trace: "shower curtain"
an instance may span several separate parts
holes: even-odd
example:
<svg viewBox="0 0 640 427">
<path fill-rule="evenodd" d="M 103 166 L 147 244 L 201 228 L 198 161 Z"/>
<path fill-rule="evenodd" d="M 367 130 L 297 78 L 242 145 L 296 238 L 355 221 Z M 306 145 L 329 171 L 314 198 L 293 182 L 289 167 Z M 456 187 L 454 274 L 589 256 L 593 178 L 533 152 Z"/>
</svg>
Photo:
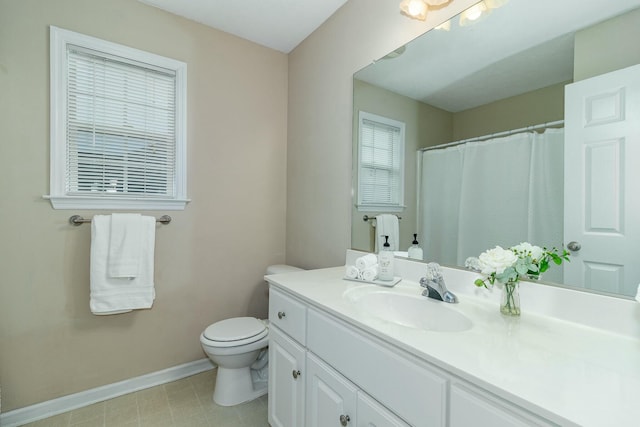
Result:
<svg viewBox="0 0 640 427">
<path fill-rule="evenodd" d="M 477 256 L 482 252 L 497 245 L 509 247 L 525 241 L 541 246 L 562 248 L 563 230 L 563 129 L 547 129 L 544 133 L 526 132 L 488 140 L 471 142 L 452 147 L 422 152 L 419 217 L 425 255 L 425 259 L 451 265 L 463 265 L 467 257 Z M 545 275 L 544 280 L 561 281 L 562 269 L 551 269 Z"/>
</svg>

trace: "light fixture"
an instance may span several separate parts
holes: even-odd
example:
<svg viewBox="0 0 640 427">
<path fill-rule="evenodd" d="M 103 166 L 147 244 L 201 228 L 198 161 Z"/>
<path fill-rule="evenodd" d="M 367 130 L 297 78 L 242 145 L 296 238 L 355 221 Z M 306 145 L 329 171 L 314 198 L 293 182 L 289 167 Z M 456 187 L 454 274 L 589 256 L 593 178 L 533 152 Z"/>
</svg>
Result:
<svg viewBox="0 0 640 427">
<path fill-rule="evenodd" d="M 425 21 L 428 8 L 426 3 L 422 0 L 403 0 L 400 4 L 400 9 L 402 13 L 411 18 L 420 20 Z"/>
<path fill-rule="evenodd" d="M 480 17 L 489 12 L 489 8 L 487 6 L 484 1 L 482 1 L 472 6 L 464 11 L 460 15 L 460 25 L 463 26 L 467 25 L 473 21 L 477 21 Z"/>
<path fill-rule="evenodd" d="M 443 5 L 451 1 L 452 0 L 423 0 L 427 5 L 432 6 L 438 6 Z"/>
<path fill-rule="evenodd" d="M 435 8 L 444 5 L 448 3 L 453 0 L 403 0 L 400 4 L 400 8 L 401 12 L 412 19 L 425 20 L 429 8 Z"/>
<path fill-rule="evenodd" d="M 506 4 L 510 0 L 483 0 L 464 11 L 460 14 L 460 18 L 459 22 L 460 26 L 464 26 L 472 23 L 487 15 L 494 9 L 501 7 Z"/>
</svg>

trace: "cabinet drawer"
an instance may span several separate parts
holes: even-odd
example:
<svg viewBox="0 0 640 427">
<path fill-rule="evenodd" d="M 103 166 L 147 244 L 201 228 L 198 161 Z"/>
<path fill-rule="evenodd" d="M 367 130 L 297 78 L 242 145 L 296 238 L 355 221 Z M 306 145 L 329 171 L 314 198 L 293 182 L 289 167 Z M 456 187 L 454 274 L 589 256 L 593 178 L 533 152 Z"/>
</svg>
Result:
<svg viewBox="0 0 640 427">
<path fill-rule="evenodd" d="M 382 404 L 392 410 L 411 425 L 417 426 L 444 426 L 446 422 L 446 399 L 448 379 L 426 365 L 417 363 L 366 337 L 362 332 L 354 330 L 348 325 L 330 318 L 314 310 L 309 310 L 308 321 L 307 347 L 329 364 Z"/>
<path fill-rule="evenodd" d="M 294 339 L 303 345 L 306 345 L 306 308 L 304 304 L 276 289 L 271 286 L 269 297 L 269 320 L 271 325 L 275 325 Z"/>
</svg>

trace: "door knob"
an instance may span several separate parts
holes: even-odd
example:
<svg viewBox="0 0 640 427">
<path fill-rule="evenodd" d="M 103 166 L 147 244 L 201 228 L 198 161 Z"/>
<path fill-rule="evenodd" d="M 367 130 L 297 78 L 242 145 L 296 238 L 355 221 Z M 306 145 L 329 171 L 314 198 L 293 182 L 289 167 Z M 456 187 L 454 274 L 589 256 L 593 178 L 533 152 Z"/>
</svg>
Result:
<svg viewBox="0 0 640 427">
<path fill-rule="evenodd" d="M 280 310 L 277 314 L 279 319 L 283 319 L 286 315 L 285 312 L 281 311 Z"/>
<path fill-rule="evenodd" d="M 572 241 L 567 244 L 567 248 L 571 251 L 575 252 L 580 250 L 581 248 L 581 244 L 575 241 Z"/>
<path fill-rule="evenodd" d="M 301 372 L 298 370 L 293 370 L 292 373 L 293 378 L 296 379 L 301 375 Z"/>
<path fill-rule="evenodd" d="M 347 426 L 347 425 L 350 420 L 350 419 L 349 415 L 340 415 L 339 420 L 341 425 L 343 426 Z"/>
</svg>

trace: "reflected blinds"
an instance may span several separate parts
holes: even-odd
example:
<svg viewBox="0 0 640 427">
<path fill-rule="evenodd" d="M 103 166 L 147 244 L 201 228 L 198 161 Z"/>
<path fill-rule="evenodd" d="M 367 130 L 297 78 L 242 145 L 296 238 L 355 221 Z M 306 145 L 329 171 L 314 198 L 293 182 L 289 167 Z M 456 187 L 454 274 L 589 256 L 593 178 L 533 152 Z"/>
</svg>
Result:
<svg viewBox="0 0 640 427">
<path fill-rule="evenodd" d="M 392 206 L 398 206 L 401 202 L 400 198 L 401 188 L 400 174 L 401 164 L 401 128 L 363 118 L 361 119 L 359 185 L 359 205 Z"/>
</svg>

